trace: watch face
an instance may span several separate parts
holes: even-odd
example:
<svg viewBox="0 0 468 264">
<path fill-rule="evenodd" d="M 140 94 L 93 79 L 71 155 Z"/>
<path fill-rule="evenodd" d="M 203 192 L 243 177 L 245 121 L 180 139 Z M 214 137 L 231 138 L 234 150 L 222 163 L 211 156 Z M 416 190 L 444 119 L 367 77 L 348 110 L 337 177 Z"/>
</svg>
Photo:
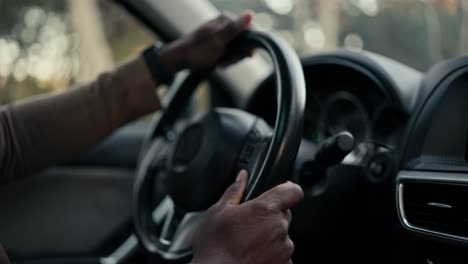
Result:
<svg viewBox="0 0 468 264">
<path fill-rule="evenodd" d="M 161 57 L 160 49 L 156 45 L 152 45 L 143 51 L 142 56 L 151 73 L 153 78 L 156 83 L 163 83 L 167 85 L 172 84 L 174 80 L 174 76 L 171 72 L 163 63 Z"/>
</svg>

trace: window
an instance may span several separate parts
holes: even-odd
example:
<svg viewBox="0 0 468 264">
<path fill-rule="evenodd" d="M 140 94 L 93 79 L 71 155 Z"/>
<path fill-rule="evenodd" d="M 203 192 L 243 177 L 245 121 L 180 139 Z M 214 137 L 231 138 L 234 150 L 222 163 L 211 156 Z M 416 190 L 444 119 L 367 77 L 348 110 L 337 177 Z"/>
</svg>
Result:
<svg viewBox="0 0 468 264">
<path fill-rule="evenodd" d="M 43 93 L 63 90 L 77 83 L 92 80 L 100 73 L 111 68 L 132 55 L 137 54 L 144 48 L 155 41 L 155 37 L 149 32 L 124 10 L 109 0 L 91 0 L 87 1 L 75 0 L 27 0 L 23 1 L 9 0 L 0 0 L 0 9 L 3 13 L 0 17 L 0 105 L 31 96 Z"/>
<path fill-rule="evenodd" d="M 417 69 L 425 71 L 434 64 L 445 59 L 467 53 L 468 49 L 468 1 L 462 0 L 360 0 L 210 0 L 219 10 L 239 13 L 246 9 L 254 10 L 257 14 L 255 22 L 259 26 L 266 29 L 273 29 L 280 34 L 293 45 L 300 54 L 331 50 L 342 47 L 358 50 L 368 50 L 400 61 Z"/>
</svg>

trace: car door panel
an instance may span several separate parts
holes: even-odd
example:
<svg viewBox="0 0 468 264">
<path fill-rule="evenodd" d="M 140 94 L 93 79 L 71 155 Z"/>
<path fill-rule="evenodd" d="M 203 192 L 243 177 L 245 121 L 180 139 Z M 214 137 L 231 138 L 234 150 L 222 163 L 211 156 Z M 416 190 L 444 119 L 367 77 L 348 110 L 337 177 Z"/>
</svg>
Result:
<svg viewBox="0 0 468 264">
<path fill-rule="evenodd" d="M 55 168 L 35 176 L 1 188 L 0 193 L 0 206 L 2 214 L 0 218 L 0 238 L 6 250 L 12 257 L 59 256 L 82 255 L 95 255 L 115 238 L 117 234 L 129 229 L 130 221 L 130 205 L 133 174 L 131 170 L 107 168 Z"/>
<path fill-rule="evenodd" d="M 65 165 L 53 168 L 34 176 L 0 187 L 0 242 L 5 248 L 10 257 L 15 260 L 52 257 L 89 256 L 102 256 L 116 248 L 131 232 L 131 219 L 130 206 L 134 174 L 139 152 L 145 131 L 146 125 L 140 123 L 131 125 L 119 130 L 83 157 Z"/>
</svg>

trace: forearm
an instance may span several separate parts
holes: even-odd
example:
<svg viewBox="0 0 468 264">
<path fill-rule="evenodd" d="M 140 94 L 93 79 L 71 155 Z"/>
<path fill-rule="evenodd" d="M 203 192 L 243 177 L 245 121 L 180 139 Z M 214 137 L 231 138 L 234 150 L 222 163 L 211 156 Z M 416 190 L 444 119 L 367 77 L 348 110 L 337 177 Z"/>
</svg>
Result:
<svg viewBox="0 0 468 264">
<path fill-rule="evenodd" d="M 154 89 L 158 84 L 157 68 L 152 65 L 153 75 L 143 59 L 140 57 L 119 67 L 113 71 L 102 75 L 95 81 L 53 96 L 38 97 L 12 105 L 7 108 L 0 109 L 0 184 L 10 180 L 14 177 L 26 176 L 52 165 L 65 161 L 80 155 L 108 135 L 116 128 L 127 122 L 159 108 L 160 104 Z M 237 35 L 250 27 L 252 15 L 246 14 L 236 19 L 222 16 L 205 24 L 196 31 L 164 46 L 160 52 L 156 54 L 165 71 L 159 71 L 161 79 L 167 79 L 162 72 L 173 74 L 185 68 L 195 69 L 209 67 L 221 59 L 228 43 Z"/>
<path fill-rule="evenodd" d="M 0 111 L 0 176 L 0 182 L 10 180 L 14 177 L 25 176 L 57 163 L 62 162 L 81 154 L 107 136 L 115 129 L 130 121 L 159 108 L 160 104 L 155 92 L 156 85 L 142 59 L 137 58 L 122 65 L 111 72 L 100 75 L 96 81 L 74 88 L 60 94 L 38 97 L 12 105 Z"/>
</svg>

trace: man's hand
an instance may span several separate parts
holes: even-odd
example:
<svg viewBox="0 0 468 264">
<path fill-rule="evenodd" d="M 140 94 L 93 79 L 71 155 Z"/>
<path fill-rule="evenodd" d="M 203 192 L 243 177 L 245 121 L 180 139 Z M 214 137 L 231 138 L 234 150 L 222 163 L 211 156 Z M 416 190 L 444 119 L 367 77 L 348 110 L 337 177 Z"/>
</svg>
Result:
<svg viewBox="0 0 468 264">
<path fill-rule="evenodd" d="M 192 264 L 208 264 L 212 263 L 235 264 L 283 264 L 292 263 L 291 256 L 294 250 L 294 245 L 288 234 L 289 225 L 291 221 L 291 213 L 289 209 L 300 201 L 303 197 L 302 189 L 296 184 L 289 182 L 279 185 L 268 191 L 256 199 L 239 204 L 247 184 L 247 175 L 246 171 L 241 171 L 235 183 L 228 188 L 220 200 L 208 210 L 207 217 L 198 229 L 194 239 Z"/>
<path fill-rule="evenodd" d="M 206 23 L 192 33 L 164 46 L 161 52 L 161 58 L 166 67 L 174 73 L 183 69 L 198 69 L 208 67 L 219 61 L 225 52 L 226 45 L 240 33 L 250 28 L 253 17 L 253 13 L 248 11 L 237 17 L 226 15 L 222 15 Z"/>
</svg>

